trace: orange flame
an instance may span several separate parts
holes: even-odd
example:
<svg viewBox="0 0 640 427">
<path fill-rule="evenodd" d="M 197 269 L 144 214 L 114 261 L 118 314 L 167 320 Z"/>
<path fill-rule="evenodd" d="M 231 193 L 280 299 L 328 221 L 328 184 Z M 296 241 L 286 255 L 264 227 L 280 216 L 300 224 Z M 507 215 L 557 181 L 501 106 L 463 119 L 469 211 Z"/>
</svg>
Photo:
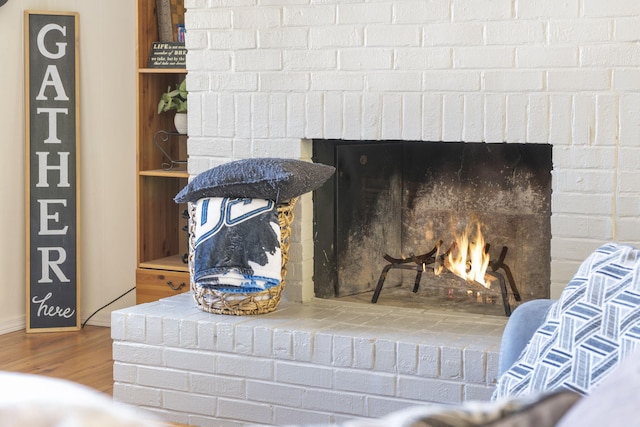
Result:
<svg viewBox="0 0 640 427">
<path fill-rule="evenodd" d="M 490 255 L 485 250 L 485 241 L 481 231 L 481 226 L 479 222 L 475 221 L 467 225 L 465 232 L 456 236 L 455 247 L 449 253 L 445 261 L 445 265 L 451 272 L 468 281 L 474 281 L 481 284 L 486 287 L 490 286 L 485 280 L 485 274 L 490 261 Z"/>
</svg>

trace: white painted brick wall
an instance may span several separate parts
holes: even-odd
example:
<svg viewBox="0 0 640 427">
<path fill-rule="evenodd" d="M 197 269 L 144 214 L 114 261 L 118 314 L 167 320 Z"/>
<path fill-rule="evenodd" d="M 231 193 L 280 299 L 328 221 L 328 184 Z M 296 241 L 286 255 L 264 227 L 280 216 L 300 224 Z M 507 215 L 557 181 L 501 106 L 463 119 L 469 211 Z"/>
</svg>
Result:
<svg viewBox="0 0 640 427">
<path fill-rule="evenodd" d="M 268 425 L 327 423 L 357 418 L 374 418 L 412 405 L 455 404 L 468 400 L 489 400 L 497 377 L 499 340 L 507 317 L 469 315 L 461 313 L 435 313 L 410 308 L 390 316 L 392 308 L 314 299 L 303 304 L 282 302 L 275 312 L 258 316 L 230 316 L 209 314 L 196 308 L 190 293 L 112 312 L 112 327 L 114 370 L 114 399 L 143 407 L 172 422 L 203 426 L 237 426 L 256 423 Z"/>
<path fill-rule="evenodd" d="M 309 138 L 386 139 L 546 143 L 553 144 L 552 248 L 552 296 L 558 296 L 579 263 L 596 247 L 608 240 L 639 244 L 640 214 L 635 198 L 640 196 L 634 169 L 640 162 L 640 138 L 640 17 L 638 1 L 564 0 L 463 0 L 347 2 L 299 0 L 294 2 L 283 0 L 226 2 L 187 0 L 188 87 L 190 91 L 189 170 L 192 175 L 234 158 L 273 155 L 309 159 Z M 311 238 L 299 237 L 297 248 L 308 267 L 295 264 L 287 292 L 291 299 L 312 297 Z M 310 236 L 311 216 L 305 200 L 297 209 L 302 235 Z M 595 171 L 608 172 L 609 176 L 591 174 Z"/>
</svg>

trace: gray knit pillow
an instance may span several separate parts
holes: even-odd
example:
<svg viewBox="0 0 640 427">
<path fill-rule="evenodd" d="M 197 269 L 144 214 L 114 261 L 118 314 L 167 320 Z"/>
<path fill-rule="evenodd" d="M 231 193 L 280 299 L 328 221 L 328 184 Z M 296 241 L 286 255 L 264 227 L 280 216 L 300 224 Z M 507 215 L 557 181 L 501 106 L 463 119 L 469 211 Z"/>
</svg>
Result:
<svg viewBox="0 0 640 427">
<path fill-rule="evenodd" d="M 269 199 L 279 202 L 288 200 L 314 190 L 322 185 L 335 171 L 334 167 L 317 163 L 312 163 L 293 159 L 271 158 L 254 158 L 233 161 L 213 168 L 199 174 L 173 198 L 176 203 L 194 202 L 201 198 L 216 197 L 239 197 Z"/>
</svg>

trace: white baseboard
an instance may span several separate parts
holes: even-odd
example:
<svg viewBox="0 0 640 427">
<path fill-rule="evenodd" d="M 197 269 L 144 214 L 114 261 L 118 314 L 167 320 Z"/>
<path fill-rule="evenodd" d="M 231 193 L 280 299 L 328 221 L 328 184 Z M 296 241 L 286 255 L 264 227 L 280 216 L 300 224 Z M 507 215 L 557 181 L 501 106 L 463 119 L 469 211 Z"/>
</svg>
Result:
<svg viewBox="0 0 640 427">
<path fill-rule="evenodd" d="M 2 321 L 0 321 L 0 335 L 18 331 L 22 330 L 26 330 L 26 321 L 24 316 L 21 316 L 20 318 Z M 105 312 L 104 314 L 100 313 L 91 318 L 87 324 L 92 326 L 109 327 L 111 326 L 110 312 Z"/>
<path fill-rule="evenodd" d="M 26 320 L 25 316 L 21 316 L 18 318 L 4 321 L 0 321 L 0 335 L 8 333 L 26 329 Z"/>
<path fill-rule="evenodd" d="M 111 327 L 111 315 L 110 311 L 105 311 L 97 314 L 92 317 L 87 323 L 87 325 L 96 326 L 107 327 Z M 87 320 L 85 319 L 83 322 Z"/>
</svg>

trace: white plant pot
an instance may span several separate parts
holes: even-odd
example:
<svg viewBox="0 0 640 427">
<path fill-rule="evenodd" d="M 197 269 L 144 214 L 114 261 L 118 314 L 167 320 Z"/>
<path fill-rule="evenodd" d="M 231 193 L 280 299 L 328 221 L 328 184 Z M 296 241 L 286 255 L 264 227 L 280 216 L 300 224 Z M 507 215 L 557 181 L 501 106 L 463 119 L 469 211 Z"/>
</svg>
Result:
<svg viewBox="0 0 640 427">
<path fill-rule="evenodd" d="M 176 113 L 174 117 L 174 124 L 177 132 L 181 134 L 187 134 L 188 128 L 187 113 Z"/>
</svg>

